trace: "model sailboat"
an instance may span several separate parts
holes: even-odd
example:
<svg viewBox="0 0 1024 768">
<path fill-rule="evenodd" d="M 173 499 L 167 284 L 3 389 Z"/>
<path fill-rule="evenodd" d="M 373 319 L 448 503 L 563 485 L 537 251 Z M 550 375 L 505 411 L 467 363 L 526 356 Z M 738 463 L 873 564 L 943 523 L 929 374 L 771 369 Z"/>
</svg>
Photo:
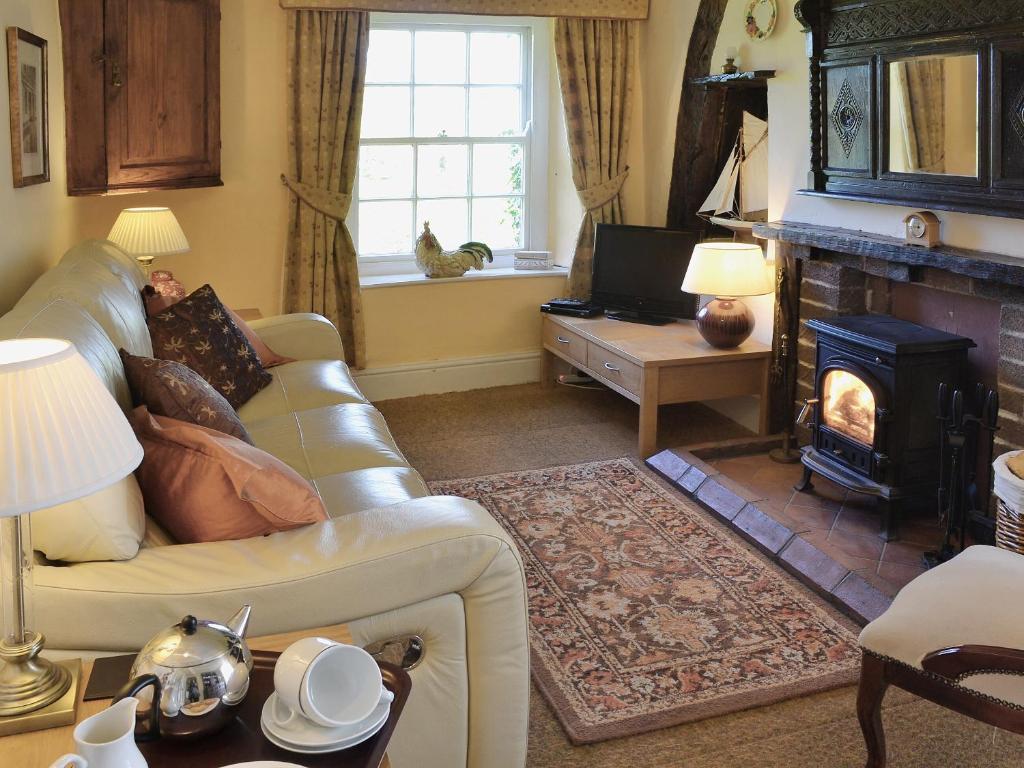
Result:
<svg viewBox="0 0 1024 768">
<path fill-rule="evenodd" d="M 738 231 L 749 231 L 755 222 L 767 221 L 768 197 L 768 123 L 744 111 L 742 125 L 734 148 L 714 188 L 697 213 L 714 224 Z"/>
</svg>

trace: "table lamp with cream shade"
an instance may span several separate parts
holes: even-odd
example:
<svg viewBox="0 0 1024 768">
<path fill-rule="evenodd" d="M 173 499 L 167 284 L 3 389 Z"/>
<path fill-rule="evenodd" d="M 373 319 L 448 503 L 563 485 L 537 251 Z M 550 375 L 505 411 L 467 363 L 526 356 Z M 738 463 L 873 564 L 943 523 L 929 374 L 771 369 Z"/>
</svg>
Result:
<svg viewBox="0 0 1024 768">
<path fill-rule="evenodd" d="M 172 211 L 166 207 L 139 207 L 122 210 L 108 235 L 108 239 L 138 261 L 147 275 L 155 258 L 160 256 L 186 253 L 191 249 L 181 227 Z"/>
<path fill-rule="evenodd" d="M 0 736 L 74 722 L 79 661 L 54 663 L 40 657 L 44 637 L 27 626 L 33 562 L 29 520 L 30 512 L 75 500 L 105 488 L 130 474 L 139 464 L 144 452 L 125 416 L 109 391 L 71 342 L 57 339 L 13 339 L 0 341 L 0 561 L 0 605 L 2 612 L 0 643 Z"/>
<path fill-rule="evenodd" d="M 699 311 L 696 318 L 696 325 L 704 339 L 712 346 L 719 348 L 731 348 L 739 346 L 751 335 L 754 327 L 754 314 L 739 298 L 766 294 L 774 292 L 774 281 L 770 267 L 766 263 L 762 249 L 756 244 L 723 241 L 699 243 L 695 248 L 682 285 L 682 291 L 716 297 Z"/>
</svg>

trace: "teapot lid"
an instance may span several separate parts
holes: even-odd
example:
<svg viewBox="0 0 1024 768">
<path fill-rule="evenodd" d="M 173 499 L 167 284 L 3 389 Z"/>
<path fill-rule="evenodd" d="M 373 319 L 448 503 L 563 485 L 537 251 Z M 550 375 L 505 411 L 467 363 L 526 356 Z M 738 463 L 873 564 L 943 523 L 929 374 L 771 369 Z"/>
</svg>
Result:
<svg viewBox="0 0 1024 768">
<path fill-rule="evenodd" d="M 195 616 L 187 615 L 178 623 L 159 633 L 150 640 L 138 655 L 140 659 L 145 658 L 152 662 L 168 668 L 188 668 L 203 664 L 225 654 L 242 643 L 241 638 L 227 626 L 216 622 L 199 620 Z"/>
</svg>

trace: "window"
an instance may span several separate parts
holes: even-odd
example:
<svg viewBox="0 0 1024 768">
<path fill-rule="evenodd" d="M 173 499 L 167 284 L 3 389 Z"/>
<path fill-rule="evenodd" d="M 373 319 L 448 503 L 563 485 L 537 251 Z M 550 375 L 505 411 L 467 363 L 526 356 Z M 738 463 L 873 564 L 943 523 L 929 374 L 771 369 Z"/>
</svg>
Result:
<svg viewBox="0 0 1024 768">
<path fill-rule="evenodd" d="M 495 253 L 497 263 L 508 263 L 513 250 L 542 247 L 546 225 L 531 184 L 536 120 L 534 50 L 534 28 L 520 19 L 513 23 L 456 23 L 450 19 L 411 21 L 372 21 L 361 131 L 359 166 L 351 224 L 364 273 L 411 272 L 414 243 L 427 220 L 442 246 L 450 250 L 469 240 L 486 242 Z"/>
</svg>

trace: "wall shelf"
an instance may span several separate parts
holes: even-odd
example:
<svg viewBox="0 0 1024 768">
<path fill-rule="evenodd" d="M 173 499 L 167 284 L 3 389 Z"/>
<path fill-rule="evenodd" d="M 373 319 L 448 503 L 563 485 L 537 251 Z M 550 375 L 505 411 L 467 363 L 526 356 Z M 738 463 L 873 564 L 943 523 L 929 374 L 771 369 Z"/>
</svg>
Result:
<svg viewBox="0 0 1024 768">
<path fill-rule="evenodd" d="M 710 75 L 705 77 L 695 78 L 690 81 L 693 85 L 703 86 L 707 88 L 736 88 L 767 87 L 767 81 L 775 77 L 776 70 L 752 70 L 739 72 L 732 74 L 724 74 Z"/>
</svg>

